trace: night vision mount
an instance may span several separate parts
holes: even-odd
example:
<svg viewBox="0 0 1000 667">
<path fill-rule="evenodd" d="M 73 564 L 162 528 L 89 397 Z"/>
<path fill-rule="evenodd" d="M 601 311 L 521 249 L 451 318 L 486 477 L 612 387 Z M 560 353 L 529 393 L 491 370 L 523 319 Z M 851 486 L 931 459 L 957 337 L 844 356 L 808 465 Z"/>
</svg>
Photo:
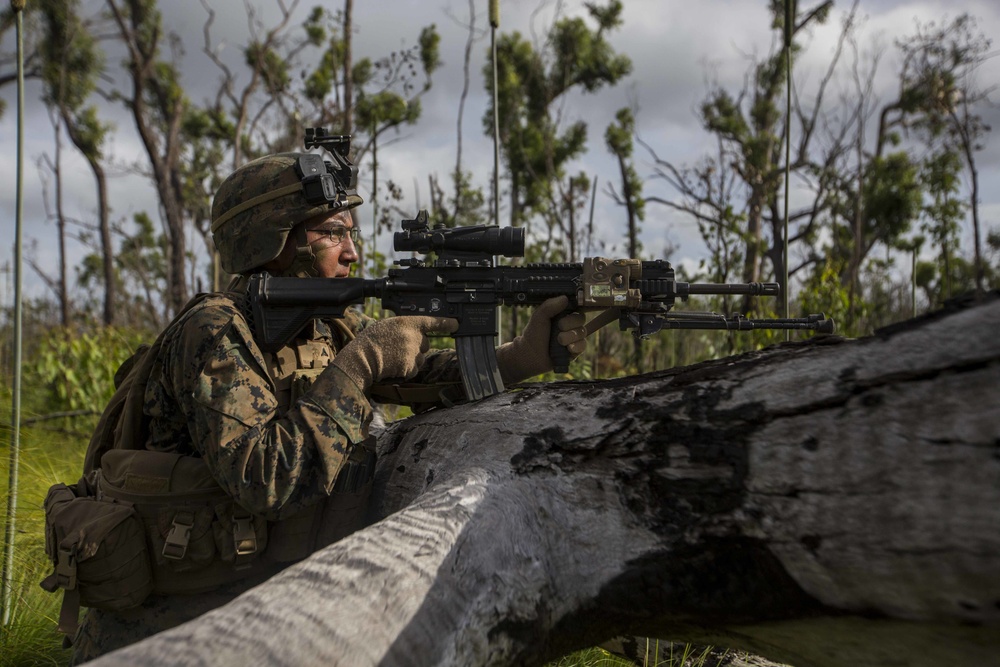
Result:
<svg viewBox="0 0 1000 667">
<path fill-rule="evenodd" d="M 326 150 L 334 161 L 324 160 L 320 154 L 302 154 L 294 167 L 301 181 L 305 198 L 308 203 L 317 205 L 325 203 L 336 206 L 346 206 L 351 197 L 357 197 L 357 168 L 349 159 L 350 135 L 330 135 L 325 128 L 306 128 L 304 144 L 306 149 L 320 147 Z"/>
</svg>

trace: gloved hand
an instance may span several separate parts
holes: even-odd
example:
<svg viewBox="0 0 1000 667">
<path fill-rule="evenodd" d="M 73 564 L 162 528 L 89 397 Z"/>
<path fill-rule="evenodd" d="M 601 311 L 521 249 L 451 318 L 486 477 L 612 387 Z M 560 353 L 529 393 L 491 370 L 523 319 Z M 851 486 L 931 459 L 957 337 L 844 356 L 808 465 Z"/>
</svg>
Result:
<svg viewBox="0 0 1000 667">
<path fill-rule="evenodd" d="M 423 364 L 426 352 L 430 349 L 427 334 L 432 332 L 451 333 L 458 329 L 458 321 L 452 318 L 443 318 L 418 316 L 384 318 L 366 328 L 337 354 L 332 363 L 343 371 L 366 393 L 374 383 L 390 378 L 408 379 L 415 375 Z"/>
<path fill-rule="evenodd" d="M 569 301 L 566 296 L 559 296 L 547 300 L 536 308 L 522 334 L 510 342 L 502 345 L 495 352 L 502 379 L 505 384 L 513 384 L 553 369 L 552 361 L 549 355 L 549 342 L 552 320 L 568 307 Z M 556 321 L 556 325 L 560 331 L 556 340 L 568 349 L 571 359 L 581 355 L 586 347 L 585 317 L 583 313 L 572 313 Z"/>
</svg>

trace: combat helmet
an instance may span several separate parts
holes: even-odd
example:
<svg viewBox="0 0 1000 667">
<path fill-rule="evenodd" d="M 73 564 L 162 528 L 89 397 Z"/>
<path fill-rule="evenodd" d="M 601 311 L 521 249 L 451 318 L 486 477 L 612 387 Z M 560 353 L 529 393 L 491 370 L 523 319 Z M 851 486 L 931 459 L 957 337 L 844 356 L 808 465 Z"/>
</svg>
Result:
<svg viewBox="0 0 1000 667">
<path fill-rule="evenodd" d="M 280 153 L 261 157 L 240 167 L 227 177 L 217 190 L 212 207 L 212 231 L 223 269 L 231 274 L 242 274 L 257 269 L 277 257 L 285 245 L 290 231 L 299 223 L 319 214 L 353 208 L 364 202 L 356 191 L 356 169 L 345 156 L 350 145 L 336 146 L 330 151 L 336 162 L 324 161 L 321 155 L 306 153 Z M 308 129 L 306 147 L 323 144 L 309 142 L 312 135 Z M 334 137 L 343 143 L 347 137 Z"/>
</svg>

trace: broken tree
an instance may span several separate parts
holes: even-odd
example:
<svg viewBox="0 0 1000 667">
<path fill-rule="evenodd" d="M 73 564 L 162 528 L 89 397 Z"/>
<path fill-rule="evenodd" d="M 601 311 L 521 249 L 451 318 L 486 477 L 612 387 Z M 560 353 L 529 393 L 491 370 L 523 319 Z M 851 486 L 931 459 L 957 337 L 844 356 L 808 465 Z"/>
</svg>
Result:
<svg viewBox="0 0 1000 667">
<path fill-rule="evenodd" d="M 99 665 L 436 665 L 536 664 L 624 632 L 742 648 L 797 666 L 990 665 L 1000 648 L 1000 298 L 973 307 L 925 318 L 863 340 L 820 338 L 709 363 L 621 380 L 534 385 L 471 405 L 432 412 L 394 424 L 381 435 L 375 511 L 384 519 L 300 563 L 221 609 L 95 662 Z"/>
</svg>

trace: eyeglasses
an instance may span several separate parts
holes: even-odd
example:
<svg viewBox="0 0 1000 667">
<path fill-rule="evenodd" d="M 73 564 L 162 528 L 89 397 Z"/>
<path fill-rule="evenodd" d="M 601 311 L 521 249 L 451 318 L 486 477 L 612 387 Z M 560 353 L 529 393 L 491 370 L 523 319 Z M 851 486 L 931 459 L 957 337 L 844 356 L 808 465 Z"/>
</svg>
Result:
<svg viewBox="0 0 1000 667">
<path fill-rule="evenodd" d="M 360 231 L 356 228 L 349 228 L 342 226 L 335 226 L 326 228 L 318 228 L 310 230 L 314 233 L 327 236 L 331 239 L 334 245 L 341 244 L 349 236 L 351 240 L 354 244 L 358 244 L 360 238 Z"/>
</svg>

